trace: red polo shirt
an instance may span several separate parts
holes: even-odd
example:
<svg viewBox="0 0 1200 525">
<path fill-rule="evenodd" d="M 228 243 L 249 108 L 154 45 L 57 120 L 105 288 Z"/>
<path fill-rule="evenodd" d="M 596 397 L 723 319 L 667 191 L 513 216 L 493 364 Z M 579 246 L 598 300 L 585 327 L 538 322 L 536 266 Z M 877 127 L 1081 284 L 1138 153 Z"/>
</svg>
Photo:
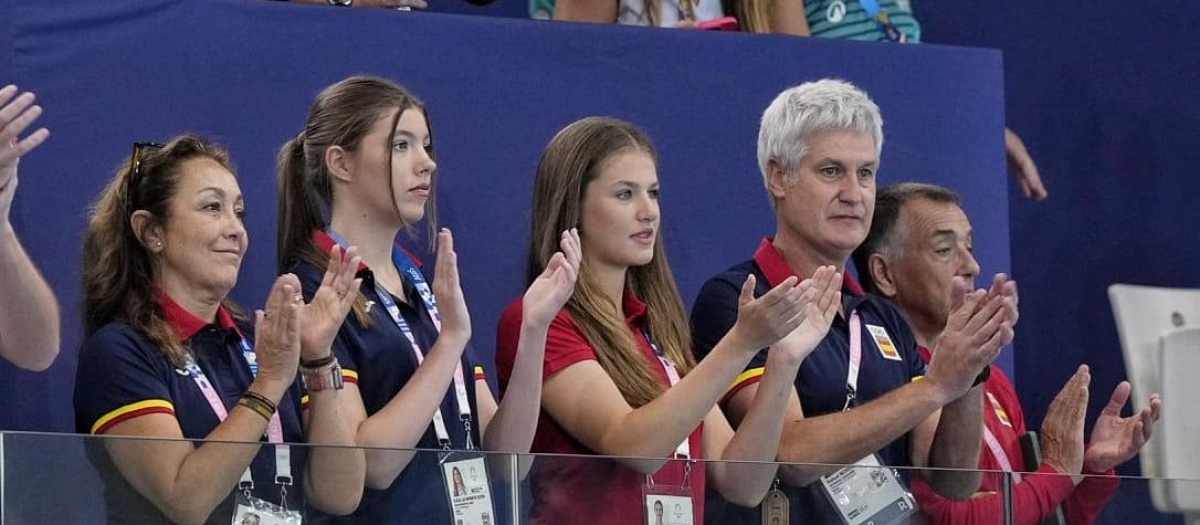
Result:
<svg viewBox="0 0 1200 525">
<path fill-rule="evenodd" d="M 531 471 L 533 502 L 531 524 L 552 524 L 585 522 L 593 524 L 626 524 L 643 522 L 643 489 L 647 477 L 612 460 L 589 457 L 560 457 L 536 458 Z M 597 360 L 596 353 L 565 308 L 553 320 L 547 334 L 543 378 L 547 379 L 567 367 L 588 360 Z M 522 299 L 518 298 L 504 310 L 498 328 L 496 356 L 501 392 L 506 389 L 512 372 L 519 339 L 522 314 Z M 572 437 L 543 410 L 540 415 L 531 452 L 537 453 L 594 456 L 598 454 Z M 646 319 L 647 305 L 627 292 L 623 301 L 625 321 L 638 348 L 664 385 L 669 385 L 668 376 L 642 332 Z M 693 494 L 695 523 L 702 523 L 704 514 L 705 468 L 703 463 L 695 463 L 688 478 Z M 671 461 L 652 477 L 657 485 L 681 486 L 684 480 L 684 461 Z M 700 460 L 702 423 L 690 435 L 689 442 L 694 458 Z"/>
<path fill-rule="evenodd" d="M 1026 475 L 1013 488 L 1014 523 L 1021 525 L 1036 525 L 1052 514 L 1059 505 L 1063 505 L 1067 523 L 1074 525 L 1092 524 L 1119 487 L 1119 480 L 1109 472 L 1105 475 L 1089 476 L 1076 487 L 1069 476 L 1060 475 L 1054 467 L 1043 464 L 1037 471 L 1038 475 Z M 984 474 L 979 490 L 970 500 L 950 500 L 935 493 L 922 476 L 913 476 L 912 491 L 922 512 L 931 524 L 962 525 L 995 524 L 1001 515 L 1000 475 Z M 984 385 L 983 424 L 996 438 L 1013 468 L 1023 472 L 1024 458 L 1019 439 L 1026 431 L 1023 412 L 1013 385 L 999 367 L 993 367 L 991 375 Z M 1002 471 L 998 460 L 985 441 L 982 447 L 978 469 L 988 471 Z M 919 347 L 923 359 L 928 362 L 931 356 L 929 349 Z"/>
</svg>

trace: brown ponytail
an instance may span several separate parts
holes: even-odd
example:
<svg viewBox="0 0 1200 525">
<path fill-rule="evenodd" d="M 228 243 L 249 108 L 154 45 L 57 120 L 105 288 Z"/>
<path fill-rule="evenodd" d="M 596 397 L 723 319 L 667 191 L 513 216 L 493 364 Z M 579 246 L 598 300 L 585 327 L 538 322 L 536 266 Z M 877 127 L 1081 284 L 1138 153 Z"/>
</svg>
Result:
<svg viewBox="0 0 1200 525">
<path fill-rule="evenodd" d="M 333 185 L 325 160 L 325 153 L 331 146 L 339 146 L 349 151 L 357 150 L 373 125 L 379 119 L 392 114 L 394 131 L 396 118 L 407 109 L 416 108 L 429 120 L 424 104 L 401 86 L 382 78 L 370 76 L 353 76 L 327 87 L 318 94 L 308 114 L 303 133 L 284 144 L 277 158 L 277 177 L 279 196 L 277 263 L 280 271 L 285 271 L 302 262 L 323 269 L 329 257 L 313 243 L 312 233 L 326 229 L 333 200 Z M 426 205 L 425 219 L 430 228 L 432 242 L 436 225 L 436 185 L 431 183 L 431 193 Z M 356 320 L 365 325 L 370 324 L 361 290 L 353 310 Z M 432 126 L 430 122 L 430 133 L 432 142 Z"/>
</svg>

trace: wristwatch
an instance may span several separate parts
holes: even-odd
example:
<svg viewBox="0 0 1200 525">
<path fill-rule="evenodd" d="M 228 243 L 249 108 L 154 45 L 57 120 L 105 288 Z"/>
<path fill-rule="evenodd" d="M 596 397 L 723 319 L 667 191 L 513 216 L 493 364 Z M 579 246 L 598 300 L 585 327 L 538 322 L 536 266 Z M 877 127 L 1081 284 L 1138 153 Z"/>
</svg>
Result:
<svg viewBox="0 0 1200 525">
<path fill-rule="evenodd" d="M 313 392 L 331 389 L 340 390 L 344 387 L 344 383 L 341 366 L 335 359 L 330 359 L 330 361 L 320 366 L 312 368 L 300 366 L 300 374 L 306 388 L 309 392 Z"/>
<path fill-rule="evenodd" d="M 349 7 L 352 6 L 353 0 L 328 0 L 330 5 L 335 6 Z"/>
<path fill-rule="evenodd" d="M 972 388 L 980 385 L 986 382 L 990 378 L 991 370 L 991 364 L 985 366 L 982 371 L 978 374 L 973 383 Z"/>
</svg>

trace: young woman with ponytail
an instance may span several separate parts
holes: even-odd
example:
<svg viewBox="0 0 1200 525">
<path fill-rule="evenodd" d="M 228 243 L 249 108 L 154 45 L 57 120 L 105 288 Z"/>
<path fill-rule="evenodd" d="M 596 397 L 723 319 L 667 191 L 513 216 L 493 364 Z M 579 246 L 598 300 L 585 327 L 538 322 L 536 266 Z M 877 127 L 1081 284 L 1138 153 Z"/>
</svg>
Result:
<svg viewBox="0 0 1200 525">
<path fill-rule="evenodd" d="M 693 463 L 697 458 L 773 462 L 782 428 L 782 414 L 799 365 L 824 336 L 839 305 L 838 277 L 832 267 L 824 267 L 803 283 L 792 277 L 762 297 L 753 298 L 754 278 L 745 282 L 734 328 L 705 360 L 697 364 L 691 356 L 690 332 L 661 239 L 657 155 L 648 137 L 638 127 L 615 119 L 592 117 L 568 125 L 553 138 L 541 157 L 535 181 L 528 267 L 532 279 L 554 262 L 555 230 L 578 229 L 584 255 L 575 293 L 552 320 L 546 345 L 541 413 L 533 452 L 619 456 L 614 462 L 595 458 L 539 458 L 533 464 L 533 524 L 567 523 L 582 515 L 592 524 L 633 524 L 652 513 L 655 487 L 689 487 L 692 523 L 702 523 L 706 479 L 728 500 L 748 507 L 759 504 L 777 473 L 774 464 Z M 716 405 L 759 348 L 772 346 L 758 396 L 735 434 Z M 527 300 L 517 299 L 504 312 L 498 329 L 497 360 L 502 386 L 516 374 L 515 361 Z"/>
<path fill-rule="evenodd" d="M 362 495 L 364 460 L 343 420 L 342 390 L 334 379 L 337 362 L 330 356 L 333 336 L 350 309 L 349 295 L 359 284 L 354 277 L 355 255 L 345 262 L 337 249 L 328 256 L 328 278 L 307 303 L 301 299 L 299 282 L 293 274 L 277 278 L 265 306 L 251 324 L 227 296 L 235 284 L 249 240 L 242 221 L 245 204 L 227 152 L 201 138 L 185 135 L 163 144 L 138 143 L 92 208 L 84 240 L 83 305 L 86 340 L 80 354 L 75 393 L 76 426 L 80 433 L 157 439 L 101 439 L 105 451 L 91 454 L 104 481 L 109 523 L 230 523 L 251 509 L 262 515 L 270 504 L 284 507 L 270 511 L 293 516 L 306 505 L 332 513 L 351 513 Z M 260 439 L 276 444 L 308 441 L 338 447 L 259 447 Z M 303 415 L 299 401 L 305 390 L 310 401 Z"/>
<path fill-rule="evenodd" d="M 437 453 L 415 454 L 396 449 L 478 449 L 518 453 L 530 450 L 541 391 L 541 363 L 549 321 L 571 295 L 580 258 L 577 236 L 565 230 L 556 235 L 561 251 L 532 282 L 526 295 L 530 306 L 524 313 L 530 327 L 520 335 L 513 384 L 499 406 L 486 385 L 484 366 L 468 349 L 472 329 L 459 282 L 452 234 L 447 228 L 436 232 L 437 260 L 431 287 L 417 258 L 397 245 L 397 236 L 424 221 L 432 233 L 435 229 L 436 168 L 433 137 L 426 107 L 405 89 L 385 79 L 357 75 L 323 89 L 311 106 L 303 132 L 283 146 L 279 158 L 279 265 L 299 275 L 306 296 L 323 280 L 318 256 L 336 244 L 357 246 L 363 260 L 357 274 L 364 282 L 353 307 L 354 315 L 343 324 L 334 344 L 346 381 L 348 422 L 359 445 L 367 447 L 367 495 L 350 522 L 454 524 L 446 492 L 439 484 L 442 474 Z"/>
</svg>

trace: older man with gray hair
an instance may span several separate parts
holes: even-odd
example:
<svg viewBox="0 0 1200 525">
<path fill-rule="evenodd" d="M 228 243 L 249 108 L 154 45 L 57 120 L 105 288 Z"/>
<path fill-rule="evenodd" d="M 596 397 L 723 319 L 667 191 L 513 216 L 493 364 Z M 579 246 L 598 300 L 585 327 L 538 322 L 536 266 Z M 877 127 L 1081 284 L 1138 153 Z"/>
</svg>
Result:
<svg viewBox="0 0 1200 525">
<path fill-rule="evenodd" d="M 841 310 L 824 340 L 801 366 L 789 404 L 778 460 L 795 463 L 860 464 L 860 470 L 797 464 L 780 470 L 785 485 L 768 495 L 760 511 L 710 504 L 710 519 L 722 523 L 757 523 L 779 518 L 796 523 L 893 523 L 911 514 L 914 505 L 904 479 L 877 465 L 970 469 L 976 466 L 980 449 L 981 394 L 979 388 L 1001 348 L 1011 341 L 1016 315 L 1015 284 L 1002 279 L 992 290 L 967 291 L 967 281 L 960 281 L 936 360 L 927 367 L 921 360 L 912 331 L 894 306 L 877 297 L 863 293 L 856 281 L 845 275 Z M 863 92 L 847 82 L 827 79 L 788 88 L 763 113 L 758 142 L 759 167 L 777 222 L 775 236 L 764 238 L 752 259 L 732 267 L 707 281 L 698 295 L 692 313 L 695 354 L 702 359 L 735 323 L 740 288 L 751 279 L 759 296 L 792 275 L 804 279 L 826 264 L 843 270 L 851 254 L 866 238 L 874 212 L 876 181 L 883 141 L 879 107 Z M 732 422 L 740 422 L 755 395 L 769 349 L 763 349 L 729 390 L 721 405 Z M 925 475 L 934 490 L 950 498 L 967 498 L 976 490 L 980 477 L 970 472 L 930 471 Z"/>
<path fill-rule="evenodd" d="M 1090 442 L 1085 447 L 1084 428 L 1090 375 L 1086 366 L 1081 366 L 1051 404 L 1041 425 L 1042 464 L 1025 454 L 1021 441 L 1027 430 L 1024 414 L 1013 385 L 1000 369 L 991 374 L 983 386 L 983 451 L 976 468 L 987 471 L 1014 471 L 1013 504 L 1016 525 L 1035 525 L 1052 516 L 1061 504 L 1066 524 L 1091 524 L 1116 492 L 1119 482 L 1112 474 L 1113 468 L 1133 457 L 1150 436 L 1162 402 L 1154 395 L 1149 406 L 1129 417 L 1120 416 L 1131 392 L 1128 382 L 1119 383 L 1095 425 Z M 909 182 L 883 187 L 878 194 L 874 220 L 869 235 L 852 256 L 866 291 L 892 300 L 912 327 L 923 359 L 931 359 L 945 328 L 955 279 L 973 281 L 980 269 L 973 255 L 973 230 L 956 193 L 935 185 Z M 930 524 L 976 525 L 997 523 L 1002 513 L 999 475 L 985 474 L 977 495 L 967 500 L 951 500 L 935 494 L 923 480 L 914 480 L 913 493 Z M 1022 471 L 1049 475 L 1022 475 Z"/>
</svg>

